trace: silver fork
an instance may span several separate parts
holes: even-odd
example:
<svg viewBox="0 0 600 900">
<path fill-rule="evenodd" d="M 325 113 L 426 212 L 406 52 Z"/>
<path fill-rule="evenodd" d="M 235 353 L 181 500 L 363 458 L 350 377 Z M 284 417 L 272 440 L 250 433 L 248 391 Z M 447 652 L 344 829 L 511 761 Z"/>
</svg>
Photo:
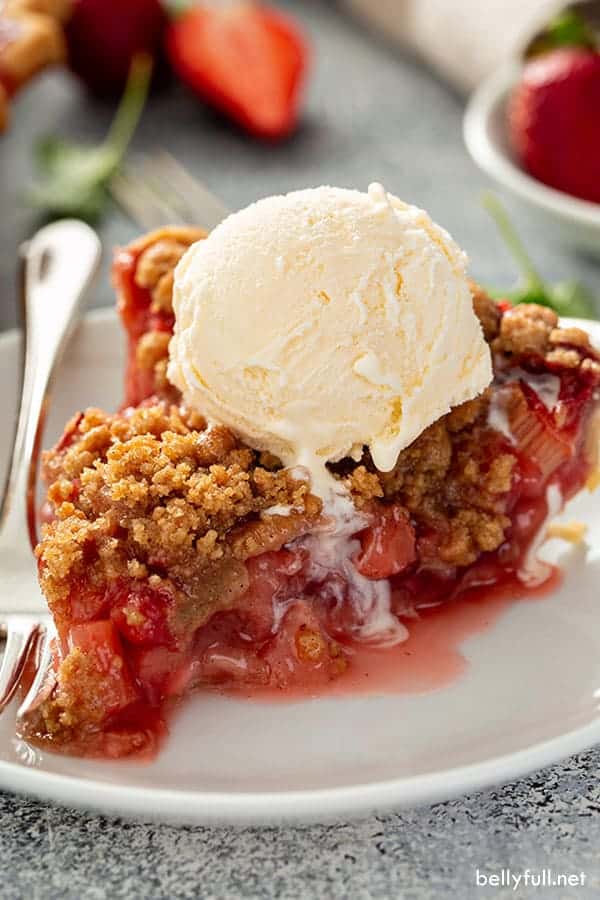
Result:
<svg viewBox="0 0 600 900">
<path fill-rule="evenodd" d="M 0 714 L 6 707 L 23 683 L 26 670 L 34 676 L 29 691 L 19 710 L 18 716 L 27 710 L 38 691 L 48 666 L 53 631 L 49 615 L 38 585 L 32 549 L 36 543 L 36 488 L 40 446 L 52 377 L 100 258 L 101 246 L 96 233 L 81 221 L 63 220 L 44 227 L 20 250 L 20 286 L 24 317 L 24 359 L 21 397 L 11 457 L 0 514 L 0 620 L 6 640 L 0 672 Z"/>
<path fill-rule="evenodd" d="M 229 211 L 217 196 L 193 176 L 172 156 L 163 149 L 139 160 L 112 179 L 110 189 L 117 203 L 136 224 L 145 230 L 152 230 L 168 224 L 177 225 L 197 224 L 210 231 L 228 215 Z"/>
</svg>

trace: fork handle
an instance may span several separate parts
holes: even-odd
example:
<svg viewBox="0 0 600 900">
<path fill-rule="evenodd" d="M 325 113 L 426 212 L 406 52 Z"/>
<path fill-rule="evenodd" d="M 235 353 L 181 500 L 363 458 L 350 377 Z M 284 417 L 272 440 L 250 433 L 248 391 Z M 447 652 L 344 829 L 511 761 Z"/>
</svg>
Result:
<svg viewBox="0 0 600 900">
<path fill-rule="evenodd" d="M 36 515 L 36 488 L 40 446 L 52 377 L 59 359 L 76 319 L 81 302 L 99 262 L 102 247 L 96 233 L 84 223 L 77 220 L 62 220 L 44 227 L 20 249 L 19 287 L 24 329 L 24 355 L 22 373 L 21 395 L 9 468 L 0 514 L 0 548 L 34 546 L 37 540 Z"/>
</svg>

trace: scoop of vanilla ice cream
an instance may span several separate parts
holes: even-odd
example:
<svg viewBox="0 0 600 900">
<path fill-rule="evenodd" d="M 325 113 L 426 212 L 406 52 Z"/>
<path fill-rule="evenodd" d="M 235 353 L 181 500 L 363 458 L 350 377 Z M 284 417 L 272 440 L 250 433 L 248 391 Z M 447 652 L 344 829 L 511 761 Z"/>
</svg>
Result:
<svg viewBox="0 0 600 900">
<path fill-rule="evenodd" d="M 426 213 L 371 185 L 367 193 L 327 186 L 266 198 L 227 218 L 207 239 L 191 246 L 177 267 L 174 286 L 175 330 L 170 349 L 169 379 L 181 390 L 186 401 L 210 420 L 230 426 L 253 447 L 272 451 L 287 465 L 304 465 L 311 471 L 315 491 L 326 463 L 349 455 L 357 458 L 366 444 L 378 470 L 392 469 L 400 451 L 450 408 L 479 394 L 492 380 L 490 353 L 473 309 L 466 273 L 466 257 L 444 230 L 432 222 Z"/>
</svg>

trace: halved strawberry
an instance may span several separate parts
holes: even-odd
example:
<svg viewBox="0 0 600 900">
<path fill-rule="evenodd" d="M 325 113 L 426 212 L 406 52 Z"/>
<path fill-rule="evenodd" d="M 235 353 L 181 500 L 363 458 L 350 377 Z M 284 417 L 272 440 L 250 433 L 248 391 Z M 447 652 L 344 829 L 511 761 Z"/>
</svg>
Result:
<svg viewBox="0 0 600 900">
<path fill-rule="evenodd" d="M 261 3 L 241 1 L 220 6 L 216 4 L 201 4 L 186 11 L 175 20 L 167 32 L 167 50 L 173 67 L 182 79 L 203 99 L 255 135 L 269 139 L 279 139 L 289 134 L 296 124 L 301 85 L 307 62 L 307 45 L 296 25 L 288 18 Z"/>
<path fill-rule="evenodd" d="M 360 573 L 366 577 L 375 579 L 386 578 L 399 573 L 416 559 L 415 546 L 415 532 L 405 512 L 399 506 L 391 506 L 378 513 L 373 524 L 361 535 L 361 551 L 355 560 L 355 564 Z"/>
</svg>

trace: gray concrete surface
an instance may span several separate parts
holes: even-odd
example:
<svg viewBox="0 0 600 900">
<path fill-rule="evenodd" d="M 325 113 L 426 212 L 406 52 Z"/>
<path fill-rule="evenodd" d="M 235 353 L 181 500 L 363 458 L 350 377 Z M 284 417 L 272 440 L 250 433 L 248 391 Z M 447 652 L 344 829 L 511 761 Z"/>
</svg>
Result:
<svg viewBox="0 0 600 900">
<path fill-rule="evenodd" d="M 588 898 L 600 896 L 600 793 L 597 780 L 600 753 L 593 751 L 513 785 L 453 802 L 358 823 L 305 829 L 227 829 L 181 828 L 125 822 L 50 806 L 5 794 L 0 796 L 0 898 L 272 898 L 431 898 L 516 897 Z M 462 100 L 416 62 L 372 38 L 325 0 L 288 3 L 305 22 L 315 44 L 315 61 L 302 128 L 288 144 L 270 148 L 248 140 L 200 108 L 182 89 L 174 88 L 153 98 L 133 147 L 139 153 L 159 144 L 168 148 L 235 208 L 262 195 L 326 182 L 363 188 L 372 180 L 381 180 L 391 190 L 424 207 L 453 233 L 471 256 L 473 273 L 485 283 L 507 285 L 514 279 L 514 269 L 478 199 L 485 182 L 468 159 L 461 140 Z M 90 104 L 72 81 L 59 72 L 36 85 L 19 101 L 13 130 L 0 143 L 0 328 L 11 327 L 15 320 L 13 281 L 15 248 L 34 226 L 33 214 L 21 205 L 23 187 L 31 176 L 31 148 L 36 137 L 51 130 L 91 140 L 102 137 L 110 114 L 106 108 Z M 582 277 L 600 295 L 600 267 L 547 242 L 545 235 L 518 218 L 518 224 L 539 266 L 548 278 Z M 515 872 L 551 867 L 555 872 L 586 873 L 586 885 L 565 889 L 477 887 L 476 868 L 488 873 L 509 867 Z M 101 230 L 106 247 L 132 238 L 136 227 L 115 212 Z M 94 290 L 93 306 L 113 302 L 106 276 Z"/>
</svg>

